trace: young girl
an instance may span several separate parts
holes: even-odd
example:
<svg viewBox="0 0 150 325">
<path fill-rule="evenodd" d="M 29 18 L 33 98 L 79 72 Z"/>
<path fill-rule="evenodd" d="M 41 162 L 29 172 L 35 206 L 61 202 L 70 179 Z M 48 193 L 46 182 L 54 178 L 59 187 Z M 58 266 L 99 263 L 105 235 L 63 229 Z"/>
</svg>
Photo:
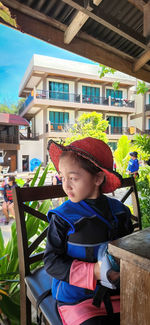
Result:
<svg viewBox="0 0 150 325">
<path fill-rule="evenodd" d="M 107 242 L 128 234 L 132 232 L 132 226 L 129 209 L 124 205 L 114 198 L 110 198 L 102 194 L 112 192 L 116 189 L 121 186 L 122 179 L 120 175 L 113 171 L 113 159 L 111 151 L 107 144 L 100 140 L 88 137 L 74 142 L 67 146 L 62 146 L 50 140 L 48 148 L 50 156 L 57 170 L 61 173 L 63 188 L 68 197 L 68 201 L 64 202 L 61 206 L 49 211 L 48 218 L 50 223 L 48 232 L 46 249 L 44 257 L 45 269 L 53 278 L 52 289 L 52 295 L 56 300 L 59 313 L 63 324 L 68 325 L 101 325 L 105 324 L 114 325 L 120 324 L 119 315 L 119 296 L 114 296 L 117 292 L 117 285 L 119 281 L 119 270 L 118 265 L 114 259 L 107 252 Z"/>
</svg>

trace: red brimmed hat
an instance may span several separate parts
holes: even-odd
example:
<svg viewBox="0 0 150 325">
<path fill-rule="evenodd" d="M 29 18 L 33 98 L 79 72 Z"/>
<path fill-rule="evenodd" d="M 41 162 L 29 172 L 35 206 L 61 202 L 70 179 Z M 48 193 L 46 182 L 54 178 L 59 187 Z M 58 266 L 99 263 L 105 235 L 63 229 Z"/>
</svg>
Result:
<svg viewBox="0 0 150 325">
<path fill-rule="evenodd" d="M 83 158 L 87 159 L 92 162 L 95 166 L 99 167 L 100 169 L 104 171 L 106 178 L 106 180 L 102 188 L 103 193 L 108 193 L 112 192 L 121 186 L 122 180 L 122 179 L 121 175 L 114 171 L 113 170 L 113 158 L 111 150 L 108 145 L 104 142 L 98 139 L 97 139 L 89 137 L 83 139 L 75 141 L 70 144 L 66 146 L 57 143 L 52 140 L 49 141 L 48 145 L 48 149 L 50 156 L 51 159 L 57 171 L 59 171 L 58 164 L 59 166 L 59 159 L 63 151 L 70 151 L 74 152 L 78 155 L 82 156 Z"/>
</svg>

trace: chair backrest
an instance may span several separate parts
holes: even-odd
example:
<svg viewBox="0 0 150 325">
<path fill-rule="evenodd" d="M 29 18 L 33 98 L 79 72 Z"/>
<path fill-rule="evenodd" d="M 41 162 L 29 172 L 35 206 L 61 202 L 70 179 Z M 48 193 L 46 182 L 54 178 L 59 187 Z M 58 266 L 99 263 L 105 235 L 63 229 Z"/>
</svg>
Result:
<svg viewBox="0 0 150 325">
<path fill-rule="evenodd" d="M 15 212 L 16 223 L 18 246 L 19 265 L 21 279 L 30 274 L 30 269 L 31 271 L 32 264 L 37 262 L 42 261 L 43 256 L 44 252 L 44 247 L 42 248 L 42 243 L 44 239 L 47 235 L 47 226 L 36 238 L 32 237 L 32 243 L 28 239 L 28 233 L 29 227 L 33 227 L 35 226 L 34 222 L 27 226 L 27 215 L 31 216 L 44 221 L 48 225 L 48 221 L 46 215 L 39 210 L 42 205 L 43 201 L 55 198 L 65 197 L 66 195 L 60 185 L 54 185 L 50 186 L 34 187 L 21 188 L 17 187 L 13 189 L 13 196 Z M 34 253 L 38 247 L 41 247 L 42 252 L 38 253 Z"/>
<path fill-rule="evenodd" d="M 33 203 L 35 201 L 42 202 L 49 199 L 64 197 L 66 196 L 63 190 L 61 185 L 50 185 L 52 186 L 33 187 L 25 188 L 21 188 L 17 187 L 13 189 L 13 193 L 15 212 L 17 232 L 18 244 L 19 265 L 20 269 L 20 274 L 22 278 L 30 274 L 30 268 L 34 262 L 42 261 L 44 249 L 44 246 L 42 251 L 35 254 L 34 252 L 37 247 L 40 247 L 42 249 L 42 242 L 47 235 L 47 227 L 39 234 L 37 238 L 32 237 L 32 242 L 28 242 L 27 225 L 26 218 L 27 220 L 27 213 L 31 215 L 48 223 L 47 218 L 45 214 L 40 212 L 40 204 L 35 202 L 35 206 Z M 141 230 L 141 218 L 140 209 L 137 191 L 135 182 L 133 177 L 123 180 L 122 188 L 127 188 L 127 191 L 120 200 L 125 204 L 127 199 L 131 194 L 133 209 L 133 218 L 134 226 L 135 230 Z M 32 222 L 29 226 L 32 227 Z M 33 225 L 34 228 L 34 222 Z"/>
<path fill-rule="evenodd" d="M 138 194 L 134 177 L 130 177 L 128 178 L 124 178 L 123 181 L 121 188 L 126 188 L 126 190 L 122 197 L 120 200 L 122 203 L 127 204 L 127 200 L 130 198 L 131 198 L 130 202 L 133 208 L 132 220 L 134 228 L 134 231 L 137 231 L 142 229 L 141 214 L 139 201 Z M 130 204 L 129 205 L 130 207 Z"/>
</svg>

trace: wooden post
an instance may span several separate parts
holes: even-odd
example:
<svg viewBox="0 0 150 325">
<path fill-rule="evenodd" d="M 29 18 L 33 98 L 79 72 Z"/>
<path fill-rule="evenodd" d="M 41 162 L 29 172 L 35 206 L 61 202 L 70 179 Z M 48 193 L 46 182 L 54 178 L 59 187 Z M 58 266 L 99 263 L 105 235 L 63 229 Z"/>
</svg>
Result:
<svg viewBox="0 0 150 325">
<path fill-rule="evenodd" d="M 149 306 L 150 296 L 150 237 L 150 228 L 146 228 L 146 229 L 139 231 L 127 236 L 117 240 L 109 244 L 109 252 L 114 256 L 119 258 L 121 266 L 120 271 L 120 296 L 121 304 L 120 317 L 121 315 L 120 325 L 150 325 L 150 310 Z"/>
</svg>

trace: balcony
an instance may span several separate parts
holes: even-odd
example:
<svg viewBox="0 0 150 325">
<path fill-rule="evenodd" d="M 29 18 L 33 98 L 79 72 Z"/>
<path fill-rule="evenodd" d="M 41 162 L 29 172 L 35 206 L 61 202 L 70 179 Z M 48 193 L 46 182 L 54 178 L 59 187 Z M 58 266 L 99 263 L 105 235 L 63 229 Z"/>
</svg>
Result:
<svg viewBox="0 0 150 325">
<path fill-rule="evenodd" d="M 91 106 L 96 105 L 98 109 L 103 109 L 99 107 L 97 106 L 103 106 L 104 111 L 105 110 L 107 109 L 107 106 L 114 108 L 114 111 L 117 107 L 118 109 L 122 108 L 125 110 L 129 109 L 128 110 L 128 114 L 129 113 L 131 108 L 131 113 L 133 113 L 134 103 L 134 101 L 129 100 L 125 99 L 101 97 L 84 95 L 74 93 L 60 92 L 50 91 L 40 90 L 36 90 L 31 96 L 31 93 L 20 109 L 19 112 L 20 115 L 26 109 L 33 99 L 33 106 L 45 105 L 45 107 L 50 104 L 50 100 L 53 105 L 58 104 L 57 102 L 60 102 L 60 106 L 64 107 L 64 105 L 69 108 L 71 105 L 73 109 L 74 108 L 86 109 L 90 108 L 90 104 L 92 110 L 95 109 Z M 72 105 L 69 104 L 72 103 Z"/>
<path fill-rule="evenodd" d="M 150 129 L 146 129 L 144 133 L 150 135 Z"/>
<path fill-rule="evenodd" d="M 0 134 L 0 143 L 9 144 L 19 144 L 18 136 L 14 135 L 4 135 Z"/>
<path fill-rule="evenodd" d="M 38 133 L 34 133 L 32 132 L 28 134 L 24 135 L 24 134 L 20 132 L 20 140 L 25 140 L 30 141 L 28 140 L 33 141 L 34 140 L 35 141 L 39 140 L 39 134 Z"/>
<path fill-rule="evenodd" d="M 114 127 L 110 125 L 109 125 L 106 131 L 107 134 L 110 135 L 132 135 L 136 133 L 136 128 L 132 127 Z"/>
</svg>

